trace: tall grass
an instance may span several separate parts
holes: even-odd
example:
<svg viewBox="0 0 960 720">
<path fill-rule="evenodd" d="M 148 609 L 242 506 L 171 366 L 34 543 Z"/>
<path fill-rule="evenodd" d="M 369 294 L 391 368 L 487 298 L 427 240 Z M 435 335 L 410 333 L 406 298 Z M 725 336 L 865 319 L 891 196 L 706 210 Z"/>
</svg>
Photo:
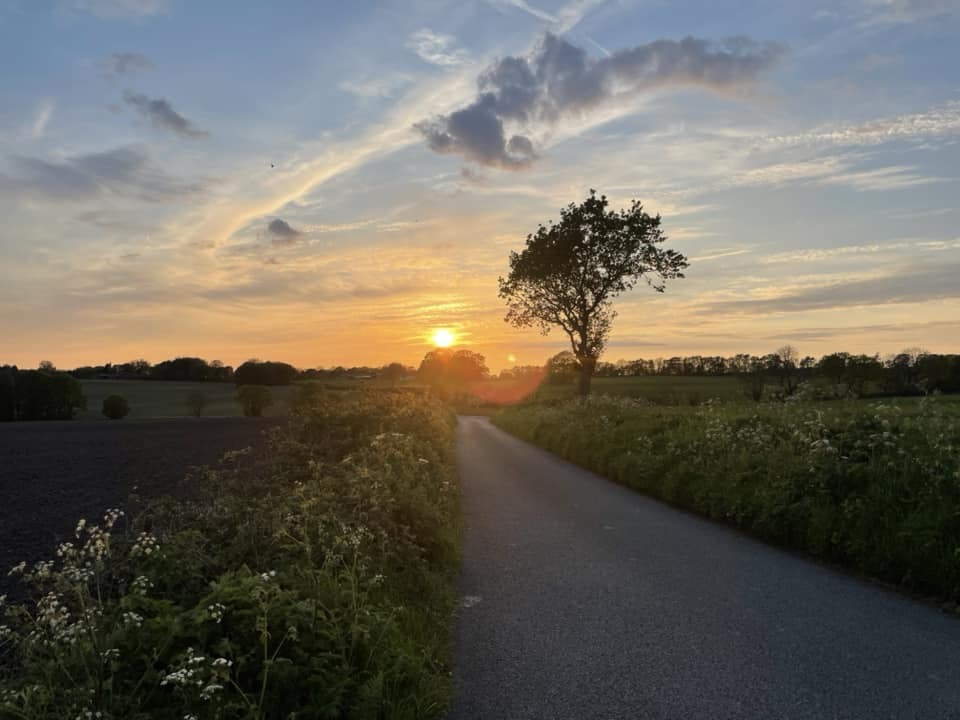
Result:
<svg viewBox="0 0 960 720">
<path fill-rule="evenodd" d="M 273 437 L 271 458 L 262 465 L 249 465 L 243 452 L 230 454 L 224 466 L 193 475 L 191 501 L 166 500 L 133 517 L 113 509 L 99 523 L 79 522 L 73 541 L 60 546 L 54 561 L 16 568 L 32 594 L 31 601 L 6 607 L 0 625 L 0 718 L 112 718 L 203 719 L 436 718 L 443 714 L 449 690 L 449 623 L 455 603 L 454 579 L 458 562 L 459 498 L 452 453 L 454 418 L 444 407 L 420 395 L 342 393 L 316 397 Z"/>
<path fill-rule="evenodd" d="M 656 407 L 623 398 L 598 397 L 549 406 L 533 404 L 517 406 L 495 416 L 494 422 L 511 432 L 644 493 L 740 527 L 763 538 L 846 564 L 870 575 L 955 600 L 960 599 L 960 406 L 933 399 L 903 402 L 788 403 L 755 405 L 709 404 L 698 407 Z"/>
</svg>

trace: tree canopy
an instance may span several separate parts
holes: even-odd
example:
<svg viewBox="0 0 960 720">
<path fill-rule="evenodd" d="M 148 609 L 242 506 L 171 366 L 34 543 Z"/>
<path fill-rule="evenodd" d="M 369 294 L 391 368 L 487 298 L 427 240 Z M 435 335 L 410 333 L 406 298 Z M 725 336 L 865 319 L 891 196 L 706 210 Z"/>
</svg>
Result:
<svg viewBox="0 0 960 720">
<path fill-rule="evenodd" d="M 664 292 L 667 281 L 682 277 L 688 262 L 681 253 L 660 247 L 666 239 L 660 227 L 661 217 L 647 214 L 639 201 L 633 201 L 629 209 L 617 211 L 608 210 L 608 199 L 592 190 L 580 205 L 571 204 L 562 210 L 560 222 L 539 226 L 537 232 L 528 236 L 522 252 L 511 252 L 509 259 L 510 271 L 508 277 L 499 279 L 500 296 L 509 305 L 505 320 L 517 327 L 538 327 L 544 335 L 558 326 L 566 333 L 579 366 L 581 394 L 587 394 L 598 359 L 603 352 L 615 313 L 612 302 L 615 297 L 632 288 L 642 279 L 655 291 Z"/>
</svg>

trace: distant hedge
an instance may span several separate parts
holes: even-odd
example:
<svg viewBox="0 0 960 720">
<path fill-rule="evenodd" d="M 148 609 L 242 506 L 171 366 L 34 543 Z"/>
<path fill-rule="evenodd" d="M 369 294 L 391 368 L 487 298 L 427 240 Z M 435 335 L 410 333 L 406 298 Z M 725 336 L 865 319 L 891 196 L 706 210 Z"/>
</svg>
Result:
<svg viewBox="0 0 960 720">
<path fill-rule="evenodd" d="M 21 370 L 14 366 L 1 366 L 0 371 L 0 421 L 37 420 L 68 420 L 73 418 L 77 410 L 85 409 L 87 403 L 78 380 L 66 373 L 56 371 L 38 370 Z"/>
</svg>

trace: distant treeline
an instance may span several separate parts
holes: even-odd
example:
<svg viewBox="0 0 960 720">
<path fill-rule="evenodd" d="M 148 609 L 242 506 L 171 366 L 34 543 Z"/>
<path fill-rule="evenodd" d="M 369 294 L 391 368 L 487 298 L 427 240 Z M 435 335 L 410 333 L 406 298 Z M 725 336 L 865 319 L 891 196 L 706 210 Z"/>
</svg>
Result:
<svg viewBox="0 0 960 720">
<path fill-rule="evenodd" d="M 395 363 L 380 367 L 361 366 L 348 368 L 316 369 L 300 370 L 287 363 L 270 361 L 248 360 L 235 369 L 217 360 L 209 361 L 196 357 L 179 357 L 152 365 L 143 359 L 117 364 L 107 363 L 103 365 L 78 367 L 68 373 L 77 379 L 119 379 L 197 382 L 231 382 L 237 385 L 287 385 L 299 380 L 366 379 L 376 377 L 398 379 L 414 373 L 414 369 Z"/>
<path fill-rule="evenodd" d="M 917 349 L 907 350 L 883 359 L 878 355 L 851 354 L 844 352 L 829 353 L 818 359 L 810 356 L 800 357 L 793 346 L 786 346 L 776 352 L 761 356 L 741 354 L 728 357 L 699 355 L 649 359 L 623 360 L 614 363 L 602 362 L 597 365 L 596 377 L 667 376 L 703 376 L 774 377 L 789 391 L 801 382 L 822 379 L 834 384 L 847 386 L 860 395 L 866 391 L 908 394 L 938 391 L 943 392 L 960 392 L 960 354 L 935 354 Z M 549 377 L 559 381 L 570 380 L 575 373 L 576 360 L 569 351 L 552 357 L 547 364 Z"/>
<path fill-rule="evenodd" d="M 73 418 L 76 411 L 85 408 L 85 400 L 78 380 L 67 373 L 56 371 L 49 363 L 36 370 L 21 370 L 14 366 L 0 366 L 0 421 L 35 420 L 68 420 Z"/>
</svg>

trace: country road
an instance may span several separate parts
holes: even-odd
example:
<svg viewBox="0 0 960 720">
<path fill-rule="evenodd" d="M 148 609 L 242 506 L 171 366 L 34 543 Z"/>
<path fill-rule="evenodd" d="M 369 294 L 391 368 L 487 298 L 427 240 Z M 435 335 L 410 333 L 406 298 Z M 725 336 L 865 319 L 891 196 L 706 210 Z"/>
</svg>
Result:
<svg viewBox="0 0 960 720">
<path fill-rule="evenodd" d="M 671 508 L 594 475 L 504 433 L 483 418 L 461 417 L 457 432 L 458 459 L 465 495 L 466 537 L 458 623 L 454 698 L 449 720 L 724 719 L 960 719 L 960 620 L 893 592 L 770 547 L 721 526 Z"/>
</svg>

